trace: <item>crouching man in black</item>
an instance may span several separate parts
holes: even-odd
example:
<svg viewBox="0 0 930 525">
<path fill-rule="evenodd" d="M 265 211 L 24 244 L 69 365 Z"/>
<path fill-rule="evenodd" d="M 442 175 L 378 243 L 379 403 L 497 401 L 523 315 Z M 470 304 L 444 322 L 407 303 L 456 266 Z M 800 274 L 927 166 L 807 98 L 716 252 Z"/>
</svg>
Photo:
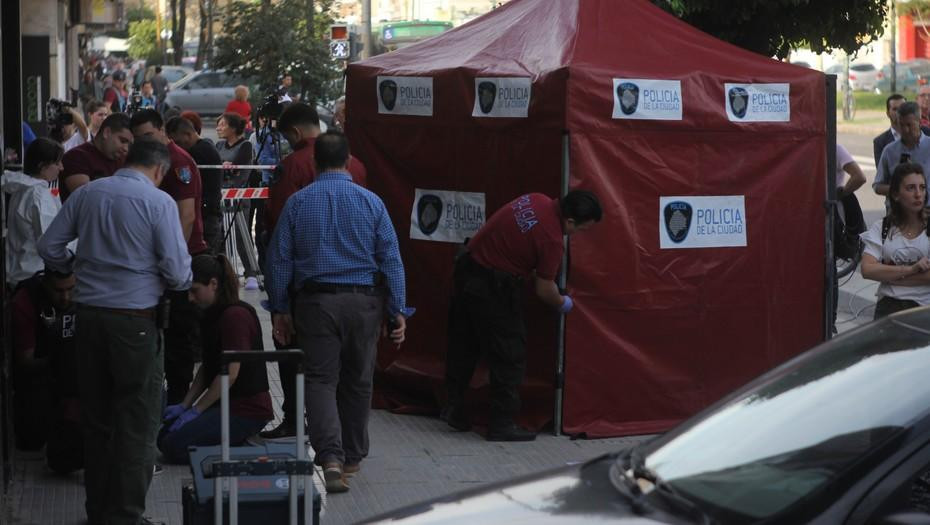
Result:
<svg viewBox="0 0 930 525">
<path fill-rule="evenodd" d="M 45 443 L 48 466 L 57 473 L 69 473 L 83 468 L 84 461 L 75 355 L 76 308 L 70 297 L 76 283 L 74 274 L 63 274 L 47 269 L 18 284 L 12 300 L 13 341 L 14 427 L 17 447 L 24 450 L 39 450 Z"/>
</svg>

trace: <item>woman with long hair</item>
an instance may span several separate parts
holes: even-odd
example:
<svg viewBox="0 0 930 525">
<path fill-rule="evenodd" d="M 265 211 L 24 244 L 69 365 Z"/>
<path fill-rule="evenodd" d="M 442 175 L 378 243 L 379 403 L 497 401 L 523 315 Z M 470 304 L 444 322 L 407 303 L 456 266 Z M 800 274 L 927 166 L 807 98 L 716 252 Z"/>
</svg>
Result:
<svg viewBox="0 0 930 525">
<path fill-rule="evenodd" d="M 193 282 L 189 293 L 191 301 L 204 309 L 201 327 L 203 361 L 186 395 L 180 404 L 168 406 L 164 413 L 164 424 L 158 436 L 158 447 L 168 461 L 182 463 L 188 462 L 187 450 L 189 446 L 205 446 L 219 444 L 221 439 L 220 414 L 220 358 L 223 351 L 234 350 L 264 350 L 261 326 L 254 307 L 239 299 L 237 278 L 225 256 L 204 254 L 192 258 Z M 230 440 L 233 445 L 241 444 L 249 437 L 259 432 L 273 417 L 265 363 L 246 362 L 229 364 L 230 428 Z"/>
<path fill-rule="evenodd" d="M 912 163 L 901 163 L 893 172 L 889 185 L 889 196 L 890 208 L 885 218 L 872 224 L 869 230 L 860 235 L 865 246 L 861 264 L 863 278 L 880 282 L 877 293 L 878 301 L 875 308 L 875 319 L 909 308 L 930 304 L 930 233 L 926 209 L 927 197 L 927 181 L 921 165 Z"/>
<path fill-rule="evenodd" d="M 44 263 L 37 251 L 37 242 L 60 210 L 61 202 L 50 192 L 50 184 L 57 180 L 62 169 L 63 145 L 47 138 L 36 138 L 25 151 L 23 172 L 5 171 L 0 179 L 0 187 L 4 193 L 10 196 L 7 220 L 8 231 L 7 246 L 5 261 L 7 281 L 12 289 L 19 282 L 28 278 L 44 268 Z"/>
<path fill-rule="evenodd" d="M 244 165 L 251 164 L 253 160 L 252 144 L 244 137 L 245 121 L 238 113 L 224 113 L 217 121 L 216 129 L 218 137 L 216 148 L 224 165 Z M 253 267 L 248 256 L 245 240 L 237 228 L 233 224 L 236 242 L 236 249 L 244 269 L 245 285 L 245 290 L 258 290 L 258 283 L 256 277 L 258 273 L 258 268 Z M 250 171 L 245 169 L 226 169 L 224 173 L 224 187 L 247 187 Z M 245 218 L 248 230 L 251 236 L 253 216 L 249 200 L 238 200 L 235 205 L 239 214 Z"/>
</svg>

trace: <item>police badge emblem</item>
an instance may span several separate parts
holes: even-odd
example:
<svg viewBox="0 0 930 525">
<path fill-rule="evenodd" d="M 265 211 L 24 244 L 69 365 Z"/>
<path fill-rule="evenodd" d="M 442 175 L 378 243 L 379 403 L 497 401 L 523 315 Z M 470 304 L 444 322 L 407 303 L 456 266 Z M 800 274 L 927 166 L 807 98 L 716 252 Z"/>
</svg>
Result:
<svg viewBox="0 0 930 525">
<path fill-rule="evenodd" d="M 189 167 L 183 167 L 179 169 L 178 168 L 177 173 L 178 179 L 185 184 L 190 184 L 192 177 L 192 173 Z"/>
<path fill-rule="evenodd" d="M 395 81 L 391 80 L 383 80 L 379 85 L 379 92 L 382 104 L 389 111 L 393 111 L 397 98 L 397 85 Z"/>
<path fill-rule="evenodd" d="M 489 114 L 493 109 L 494 103 L 496 98 L 497 90 L 495 83 L 488 81 L 481 81 L 478 86 L 478 98 L 480 111 L 485 114 Z"/>
<path fill-rule="evenodd" d="M 636 84 L 629 82 L 623 82 L 618 85 L 616 92 L 620 105 L 621 112 L 626 115 L 631 115 L 637 111 L 639 99 L 639 88 Z"/>
<path fill-rule="evenodd" d="M 428 236 L 435 232 L 438 228 L 443 207 L 442 200 L 438 196 L 430 194 L 425 194 L 421 196 L 417 205 L 417 223 L 418 227 L 423 234 Z"/>
<path fill-rule="evenodd" d="M 732 87 L 728 93 L 728 99 L 731 111 L 734 116 L 740 119 L 744 118 L 747 112 L 749 103 L 749 95 L 747 90 L 741 87 Z"/>
<path fill-rule="evenodd" d="M 664 224 L 669 238 L 675 243 L 679 243 L 683 242 L 689 233 L 693 214 L 693 210 L 690 204 L 680 201 L 675 201 L 667 204 L 663 210 Z"/>
</svg>

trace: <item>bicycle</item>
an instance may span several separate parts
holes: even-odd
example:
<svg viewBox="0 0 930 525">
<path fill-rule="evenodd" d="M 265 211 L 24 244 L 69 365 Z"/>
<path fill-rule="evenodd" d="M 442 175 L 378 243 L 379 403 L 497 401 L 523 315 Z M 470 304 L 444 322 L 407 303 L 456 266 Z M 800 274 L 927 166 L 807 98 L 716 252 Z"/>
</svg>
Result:
<svg viewBox="0 0 930 525">
<path fill-rule="evenodd" d="M 855 118 L 856 110 L 856 105 L 855 98 L 852 91 L 848 86 L 844 86 L 844 95 L 842 111 L 844 121 L 850 121 Z"/>
</svg>

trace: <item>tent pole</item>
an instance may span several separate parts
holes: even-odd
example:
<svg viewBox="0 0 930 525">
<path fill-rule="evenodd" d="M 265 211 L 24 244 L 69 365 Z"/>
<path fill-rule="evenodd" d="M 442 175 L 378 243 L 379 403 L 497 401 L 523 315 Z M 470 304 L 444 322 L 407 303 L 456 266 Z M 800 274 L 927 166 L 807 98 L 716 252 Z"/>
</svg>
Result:
<svg viewBox="0 0 930 525">
<path fill-rule="evenodd" d="M 557 363 L 555 382 L 555 397 L 554 436 L 560 436 L 562 427 L 565 356 L 565 344 L 566 318 L 565 314 L 560 314 L 558 328 Z M 561 176 L 560 198 L 568 194 L 570 163 L 570 144 L 569 135 L 567 131 L 562 135 Z M 563 235 L 563 245 L 562 270 L 559 275 L 559 288 L 564 290 L 567 283 L 568 259 L 568 237 Z"/>
<path fill-rule="evenodd" d="M 836 92 L 836 76 L 831 74 L 825 76 L 826 140 L 826 193 L 825 252 L 824 325 L 824 340 L 830 339 L 833 334 L 835 307 L 833 300 L 834 295 L 837 291 L 836 268 L 833 243 L 835 226 L 834 221 L 837 204 L 837 189 L 835 184 L 836 162 L 836 106 L 835 102 Z"/>
</svg>

